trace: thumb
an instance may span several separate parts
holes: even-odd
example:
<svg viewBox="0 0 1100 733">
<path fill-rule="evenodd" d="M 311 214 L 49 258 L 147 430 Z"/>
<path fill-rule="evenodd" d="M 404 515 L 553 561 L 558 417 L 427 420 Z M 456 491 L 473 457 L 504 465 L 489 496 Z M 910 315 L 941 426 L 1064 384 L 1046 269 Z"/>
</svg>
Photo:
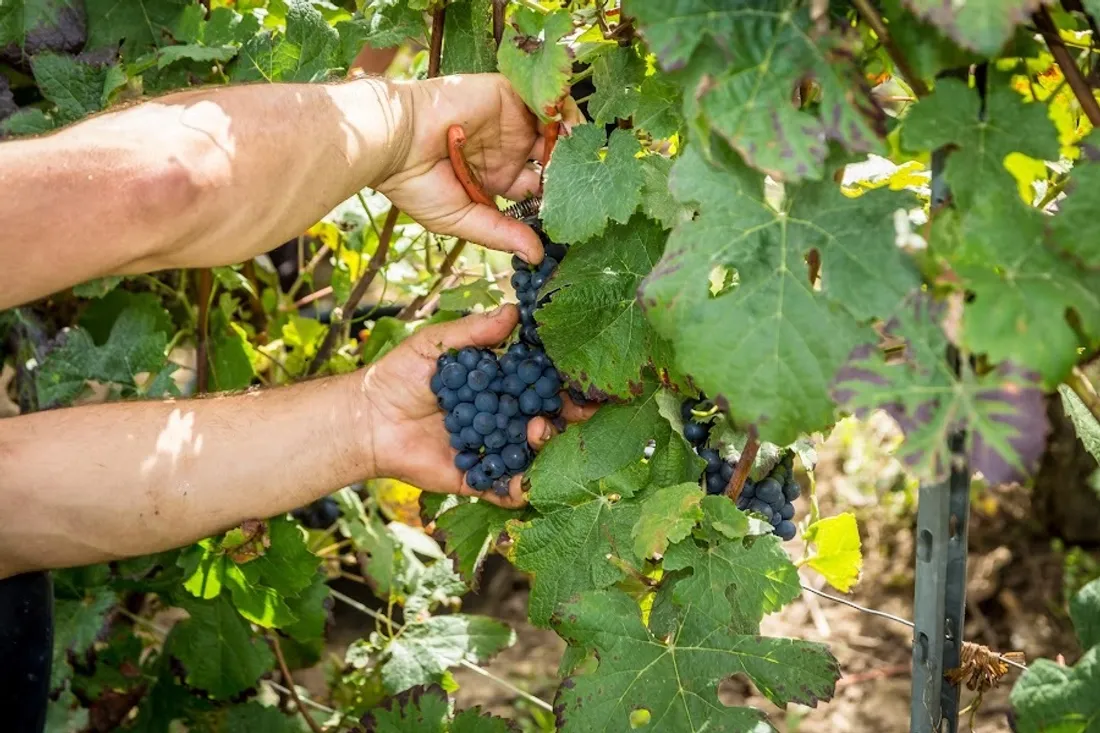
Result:
<svg viewBox="0 0 1100 733">
<path fill-rule="evenodd" d="M 439 353 L 451 349 L 459 349 L 467 346 L 490 347 L 500 344 L 512 331 L 518 323 L 518 308 L 513 304 L 506 304 L 492 311 L 468 316 L 458 320 L 431 326 L 419 332 L 418 337 Z"/>
</svg>

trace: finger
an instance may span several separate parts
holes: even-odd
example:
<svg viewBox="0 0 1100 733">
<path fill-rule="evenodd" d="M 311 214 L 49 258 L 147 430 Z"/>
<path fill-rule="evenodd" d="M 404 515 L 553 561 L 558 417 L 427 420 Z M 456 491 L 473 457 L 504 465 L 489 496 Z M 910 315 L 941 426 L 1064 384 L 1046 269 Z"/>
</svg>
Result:
<svg viewBox="0 0 1100 733">
<path fill-rule="evenodd" d="M 517 220 L 508 217 L 495 208 L 484 205 L 473 204 L 467 210 L 445 233 L 480 244 L 491 249 L 514 253 L 530 264 L 537 264 L 541 262 L 544 255 L 542 244 L 537 234 L 528 226 Z"/>
<path fill-rule="evenodd" d="M 561 415 L 568 423 L 584 422 L 591 418 L 598 410 L 600 405 L 595 403 L 591 403 L 586 405 L 577 405 L 566 392 L 560 394 L 563 404 Z"/>
<path fill-rule="evenodd" d="M 539 172 L 530 168 L 524 168 L 510 188 L 503 194 L 505 198 L 514 201 L 522 201 L 532 196 L 538 196 L 541 192 L 541 176 Z"/>
<path fill-rule="evenodd" d="M 551 422 L 543 417 L 535 417 L 529 421 L 527 428 L 527 439 L 530 446 L 535 450 L 540 450 L 550 440 L 559 433 Z"/>
<path fill-rule="evenodd" d="M 494 310 L 484 313 L 471 315 L 458 320 L 430 326 L 419 331 L 414 337 L 419 343 L 427 346 L 436 355 L 450 349 L 458 349 L 468 346 L 489 347 L 499 345 L 512 331 L 519 321 L 519 311 L 514 304 L 506 304 Z"/>
</svg>

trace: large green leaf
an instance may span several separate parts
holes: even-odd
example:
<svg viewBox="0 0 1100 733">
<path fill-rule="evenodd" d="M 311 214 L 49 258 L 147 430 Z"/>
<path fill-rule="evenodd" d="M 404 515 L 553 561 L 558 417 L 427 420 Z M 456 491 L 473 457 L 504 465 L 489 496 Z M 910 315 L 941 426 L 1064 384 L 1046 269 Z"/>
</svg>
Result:
<svg viewBox="0 0 1100 733">
<path fill-rule="evenodd" d="M 698 105 L 710 126 L 729 141 L 750 165 L 783 180 L 820 179 L 824 174 L 829 140 L 838 141 L 854 152 L 880 151 L 884 116 L 864 86 L 840 31 L 824 31 L 811 19 L 811 2 L 799 0 L 629 0 L 623 11 L 638 19 L 642 34 L 665 70 L 683 68 L 708 35 L 716 41 L 722 53 L 712 55 L 694 75 L 706 77 L 706 83 L 688 94 L 691 107 Z M 791 102 L 801 82 L 811 76 L 820 86 L 820 105 L 800 109 Z"/>
<path fill-rule="evenodd" d="M 931 0 L 905 0 L 908 7 L 916 14 L 939 28 L 948 36 L 964 47 L 987 56 L 994 56 L 1012 36 L 1016 26 L 1028 21 L 1032 12 L 1040 6 L 1040 0 L 963 0 L 949 4 Z"/>
<path fill-rule="evenodd" d="M 56 599 L 54 607 L 54 634 L 53 659 L 51 670 L 50 689 L 58 689 L 73 672 L 68 659 L 69 652 L 80 658 L 96 640 L 104 626 L 106 615 L 118 600 L 115 593 L 103 588 L 89 592 L 79 599 Z"/>
<path fill-rule="evenodd" d="M 470 588 L 476 590 L 481 566 L 497 538 L 501 535 L 508 520 L 515 517 L 516 513 L 484 501 L 461 503 L 442 513 L 436 520 L 436 527 L 443 537 L 443 542 L 454 563 L 455 568 Z"/>
<path fill-rule="evenodd" d="M 170 641 L 170 652 L 185 667 L 187 683 L 204 690 L 216 699 L 227 699 L 256 684 L 260 677 L 274 666 L 275 659 L 267 644 L 255 635 L 224 594 L 211 601 L 186 601 L 181 604 L 191 617 L 174 628 Z"/>
<path fill-rule="evenodd" d="M 0 4 L 0 57 L 17 60 L 24 55 L 33 55 L 43 51 L 77 51 L 86 39 L 84 3 L 79 0 L 15 0 Z"/>
<path fill-rule="evenodd" d="M 787 187 L 782 203 L 775 207 L 766 200 L 764 176 L 745 167 L 726 147 L 716 148 L 712 164 L 694 147 L 687 150 L 673 169 L 672 180 L 677 199 L 698 203 L 698 217 L 675 228 L 661 260 L 642 284 L 640 298 L 653 325 L 673 344 L 680 369 L 691 376 L 707 394 L 727 401 L 732 419 L 741 423 L 757 423 L 761 439 L 783 445 L 832 423 L 834 407 L 827 388 L 853 347 L 873 337 L 862 323 L 890 315 L 918 279 L 895 243 L 893 213 L 912 204 L 908 196 L 880 189 L 856 198 L 846 197 L 832 181 Z M 821 255 L 824 287 L 816 290 L 809 281 L 806 257 L 814 249 Z M 716 293 L 712 291 L 712 277 L 727 283 Z M 736 272 L 736 285 L 727 285 Z"/>
<path fill-rule="evenodd" d="M 981 115 L 981 103 L 977 93 L 960 80 L 946 77 L 938 82 L 933 94 L 917 103 L 904 118 L 901 139 L 906 148 L 925 151 L 951 145 L 956 147 L 947 158 L 945 177 L 956 200 L 965 206 L 977 195 L 994 187 L 1016 192 L 1016 184 L 1004 167 L 1005 157 L 1014 152 L 1042 160 L 1058 160 L 1059 152 L 1057 133 L 1044 104 L 1026 103 L 1009 85 L 990 83 L 985 111 Z"/>
<path fill-rule="evenodd" d="M 458 0 L 448 4 L 445 18 L 441 74 L 462 74 L 491 72 L 496 70 L 496 50 L 491 27 L 492 9 L 492 0 Z"/>
<path fill-rule="evenodd" d="M 446 671 L 462 662 L 484 663 L 501 650 L 515 643 L 515 634 L 507 625 L 489 618 L 464 614 L 451 614 L 431 617 L 422 622 L 407 624 L 398 636 L 387 644 L 385 651 L 386 658 L 381 669 L 382 680 L 388 692 L 397 693 L 415 686 L 438 682 Z"/>
<path fill-rule="evenodd" d="M 560 688 L 555 703 L 561 733 L 600 731 L 608 733 L 633 733 L 638 719 L 648 720 L 648 729 L 658 731 L 769 731 L 763 711 L 723 704 L 717 696 L 718 683 L 735 674 L 745 674 L 765 696 L 780 706 L 794 701 L 809 705 L 831 698 L 840 669 L 823 644 L 737 633 L 717 625 L 687 620 L 659 639 L 643 625 L 636 603 L 619 590 L 587 592 L 555 615 L 554 628 L 571 643 L 595 650 L 598 662 L 595 670 L 572 675 Z"/>
<path fill-rule="evenodd" d="M 509 80 L 516 91 L 536 114 L 547 119 L 555 116 L 557 103 L 567 92 L 572 65 L 571 53 L 566 46 L 559 43 L 560 39 L 573 29 L 569 12 L 559 11 L 543 14 L 521 6 L 511 17 L 511 22 L 506 25 L 497 56 L 499 69 Z"/>
<path fill-rule="evenodd" d="M 102 109 L 106 103 L 105 90 L 109 75 L 109 67 L 92 65 L 78 60 L 71 56 L 49 53 L 44 53 L 33 57 L 31 64 L 35 79 L 43 96 L 56 105 L 55 117 L 60 123 L 72 122 Z"/>
<path fill-rule="evenodd" d="M 389 699 L 371 710 L 362 722 L 366 729 L 372 733 L 507 733 L 518 730 L 512 723 L 504 719 L 481 713 L 480 709 L 476 707 L 464 710 L 451 717 L 446 693 L 437 685 L 418 687 Z"/>
<path fill-rule="evenodd" d="M 123 58 L 129 62 L 148 50 L 170 45 L 175 34 L 197 10 L 201 19 L 201 7 L 191 0 L 85 0 L 88 19 L 87 50 L 114 47 L 122 42 Z"/>
<path fill-rule="evenodd" d="M 340 34 L 326 22 L 320 12 L 307 0 L 287 0 L 286 32 L 276 40 L 268 34 L 254 36 L 241 48 L 239 61 L 231 76 L 236 81 L 302 82 L 321 81 L 342 65 Z"/>
<path fill-rule="evenodd" d="M 626 225 L 612 225 L 603 235 L 573 246 L 546 288 L 554 298 L 536 312 L 540 336 L 556 366 L 567 374 L 572 384 L 588 395 L 629 397 L 642 390 L 642 371 L 650 365 L 665 367 L 672 359 L 670 347 L 654 330 L 645 317 L 636 298 L 637 286 L 651 270 L 663 251 L 666 234 L 659 226 L 637 214 Z"/>
</svg>

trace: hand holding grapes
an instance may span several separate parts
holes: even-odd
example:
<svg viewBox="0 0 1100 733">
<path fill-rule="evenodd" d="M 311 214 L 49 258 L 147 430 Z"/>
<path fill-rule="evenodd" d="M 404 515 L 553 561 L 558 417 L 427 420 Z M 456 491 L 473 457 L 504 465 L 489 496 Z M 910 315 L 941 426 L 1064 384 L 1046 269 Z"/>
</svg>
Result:
<svg viewBox="0 0 1100 733">
<path fill-rule="evenodd" d="M 450 445 L 439 407 L 429 385 L 442 352 L 467 346 L 494 347 L 506 339 L 518 322 L 518 308 L 507 304 L 495 311 L 423 328 L 367 370 L 358 385 L 369 427 L 367 452 L 374 460 L 374 475 L 396 478 L 428 491 L 480 497 L 498 505 L 513 508 L 525 505 L 520 475 L 510 481 L 508 495 L 501 497 L 490 491 L 478 492 L 467 485 L 463 472 L 454 466 L 455 451 Z M 527 439 L 533 448 L 539 449 L 554 435 L 555 429 L 547 418 L 535 417 L 527 425 Z M 594 413 L 595 406 L 578 407 L 564 396 L 562 415 L 567 422 L 584 421 Z"/>
</svg>

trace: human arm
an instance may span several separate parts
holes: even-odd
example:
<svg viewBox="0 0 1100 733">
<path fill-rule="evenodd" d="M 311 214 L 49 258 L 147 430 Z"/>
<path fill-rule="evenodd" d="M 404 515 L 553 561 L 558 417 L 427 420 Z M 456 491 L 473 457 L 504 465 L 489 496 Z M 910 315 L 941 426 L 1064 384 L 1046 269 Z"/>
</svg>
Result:
<svg viewBox="0 0 1100 733">
<path fill-rule="evenodd" d="M 450 169 L 444 142 L 450 124 L 463 124 L 468 133 L 467 156 L 490 192 L 517 198 L 537 189 L 537 176 L 525 164 L 542 152 L 535 120 L 502 76 L 486 74 L 403 83 L 365 77 L 335 84 L 260 84 L 185 91 L 102 114 L 42 137 L 0 143 L 0 261 L 0 310 L 96 277 L 180 267 L 213 266 L 243 261 L 299 234 L 339 203 L 365 187 L 375 188 L 428 228 L 539 261 L 542 248 L 534 232 L 491 207 L 472 203 Z"/>
<path fill-rule="evenodd" d="M 454 455 L 428 383 L 441 350 L 469 345 L 496 346 L 517 323 L 517 308 L 507 305 L 498 311 L 421 329 L 378 362 L 362 371 L 269 390 L 191 400 L 124 402 L 41 412 L 0 421 L 0 577 L 36 569 L 82 565 L 167 550 L 221 532 L 246 520 L 273 516 L 292 510 L 355 481 L 378 477 L 400 478 L 429 491 L 474 495 L 452 463 Z M 484 492 L 483 499 L 513 508 L 524 504 L 519 477 L 514 478 L 507 498 Z M 537 447 L 554 432 L 546 420 L 538 417 L 529 423 L 528 438 Z M 582 419 L 590 414 L 569 404 L 566 418 Z"/>
</svg>

